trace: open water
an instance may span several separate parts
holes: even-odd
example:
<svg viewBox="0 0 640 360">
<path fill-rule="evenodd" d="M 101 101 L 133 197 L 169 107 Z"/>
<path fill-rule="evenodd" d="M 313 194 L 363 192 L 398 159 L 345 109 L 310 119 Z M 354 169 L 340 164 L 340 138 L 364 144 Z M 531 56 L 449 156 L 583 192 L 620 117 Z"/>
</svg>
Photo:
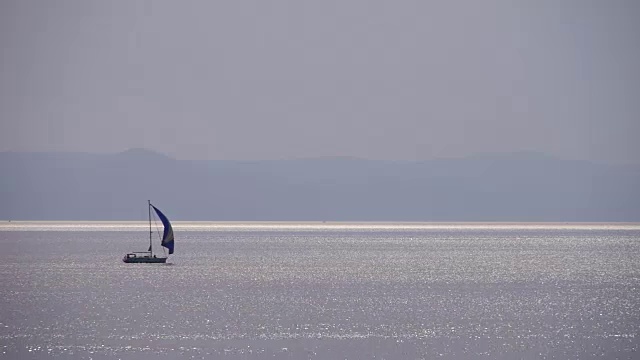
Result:
<svg viewBox="0 0 640 360">
<path fill-rule="evenodd" d="M 485 224 L 203 223 L 175 223 L 176 251 L 168 264 L 125 264 L 120 260 L 126 252 L 147 250 L 149 233 L 145 223 L 0 223 L 0 358 L 15 359 L 118 359 L 522 359 L 640 359 L 640 224 Z"/>
</svg>

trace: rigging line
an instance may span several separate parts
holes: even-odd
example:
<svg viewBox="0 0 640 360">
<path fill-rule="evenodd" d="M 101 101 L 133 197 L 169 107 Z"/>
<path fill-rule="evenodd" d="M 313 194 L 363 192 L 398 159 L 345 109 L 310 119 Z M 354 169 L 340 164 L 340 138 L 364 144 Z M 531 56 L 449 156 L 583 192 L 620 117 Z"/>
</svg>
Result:
<svg viewBox="0 0 640 360">
<path fill-rule="evenodd" d="M 156 233 L 158 237 L 159 240 L 163 239 L 162 238 L 159 228 L 155 212 L 156 211 L 152 212 L 153 220 L 154 220 L 154 224 L 156 228 Z"/>
</svg>

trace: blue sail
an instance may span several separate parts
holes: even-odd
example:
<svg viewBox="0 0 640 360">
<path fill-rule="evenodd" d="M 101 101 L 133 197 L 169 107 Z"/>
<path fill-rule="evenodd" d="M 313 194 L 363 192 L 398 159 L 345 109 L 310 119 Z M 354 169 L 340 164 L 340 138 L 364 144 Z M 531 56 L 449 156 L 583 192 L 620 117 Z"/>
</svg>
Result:
<svg viewBox="0 0 640 360">
<path fill-rule="evenodd" d="M 167 217 L 158 209 L 155 206 L 151 205 L 159 217 L 162 222 L 164 227 L 164 231 L 162 240 L 161 245 L 169 250 L 169 254 L 174 254 L 174 236 L 173 232 L 172 227 Z"/>
</svg>

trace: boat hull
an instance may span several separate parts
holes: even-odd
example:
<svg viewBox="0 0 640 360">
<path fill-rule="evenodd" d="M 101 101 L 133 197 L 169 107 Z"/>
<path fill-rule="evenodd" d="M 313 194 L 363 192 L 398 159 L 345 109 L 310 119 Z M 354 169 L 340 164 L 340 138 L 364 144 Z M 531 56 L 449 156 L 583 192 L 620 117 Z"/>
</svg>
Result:
<svg viewBox="0 0 640 360">
<path fill-rule="evenodd" d="M 166 263 L 167 258 L 165 257 L 124 257 L 123 260 L 124 263 Z"/>
</svg>

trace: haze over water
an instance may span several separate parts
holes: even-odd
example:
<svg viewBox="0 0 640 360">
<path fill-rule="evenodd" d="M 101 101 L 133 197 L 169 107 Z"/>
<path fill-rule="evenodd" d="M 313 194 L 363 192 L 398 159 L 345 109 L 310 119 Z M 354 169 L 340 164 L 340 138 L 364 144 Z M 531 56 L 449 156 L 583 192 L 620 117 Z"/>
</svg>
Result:
<svg viewBox="0 0 640 360">
<path fill-rule="evenodd" d="M 176 251 L 167 264 L 122 264 L 121 257 L 129 251 L 144 251 L 148 245 L 147 223 L 4 222 L 0 226 L 0 358 L 153 359 L 158 358 L 299 359 L 467 359 L 486 358 L 631 359 L 637 356 L 639 344 L 640 300 L 640 224 L 327 223 L 175 223 Z"/>
</svg>

